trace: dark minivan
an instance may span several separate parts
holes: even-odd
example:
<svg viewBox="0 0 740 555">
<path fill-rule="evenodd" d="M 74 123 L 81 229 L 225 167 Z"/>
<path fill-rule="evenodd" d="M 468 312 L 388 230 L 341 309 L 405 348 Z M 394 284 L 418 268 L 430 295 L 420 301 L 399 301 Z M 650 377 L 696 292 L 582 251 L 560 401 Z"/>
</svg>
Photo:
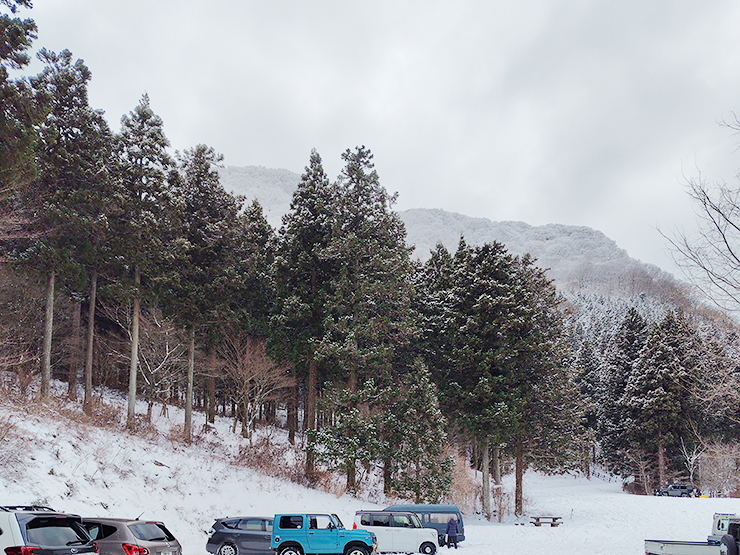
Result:
<svg viewBox="0 0 740 555">
<path fill-rule="evenodd" d="M 460 542 L 465 540 L 463 519 L 460 510 L 456 505 L 446 504 L 404 504 L 402 505 L 394 505 L 386 508 L 385 511 L 400 511 L 411 512 L 417 514 L 421 520 L 423 526 L 429 528 L 436 528 L 438 536 L 438 542 L 440 546 L 445 545 L 445 540 L 447 524 L 451 517 L 456 519 L 459 533 L 456 540 Z"/>
</svg>

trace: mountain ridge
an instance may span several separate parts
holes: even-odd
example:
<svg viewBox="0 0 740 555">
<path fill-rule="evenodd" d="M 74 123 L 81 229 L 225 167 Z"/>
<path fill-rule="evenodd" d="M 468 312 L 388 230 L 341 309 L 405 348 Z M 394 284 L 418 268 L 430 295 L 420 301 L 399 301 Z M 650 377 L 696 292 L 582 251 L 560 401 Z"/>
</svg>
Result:
<svg viewBox="0 0 740 555">
<path fill-rule="evenodd" d="M 486 218 L 470 216 L 437 208 L 413 208 L 397 212 L 407 228 L 407 245 L 415 247 L 412 256 L 424 262 L 439 242 L 452 252 L 456 251 L 461 235 L 467 243 L 474 246 L 494 241 L 504 244 L 508 251 L 516 255 L 530 254 L 555 282 L 560 289 L 575 291 L 587 290 L 607 294 L 623 294 L 629 296 L 640 294 L 646 289 L 654 289 L 655 282 L 678 284 L 677 280 L 669 273 L 654 265 L 635 259 L 602 232 L 589 227 L 554 223 L 536 226 L 520 221 L 494 221 Z M 267 220 L 275 228 L 280 228 L 282 216 L 289 211 L 292 195 L 302 176 L 285 169 L 272 169 L 261 166 L 228 166 L 220 170 L 221 181 L 225 189 L 250 200 L 257 199 L 262 206 Z"/>
</svg>

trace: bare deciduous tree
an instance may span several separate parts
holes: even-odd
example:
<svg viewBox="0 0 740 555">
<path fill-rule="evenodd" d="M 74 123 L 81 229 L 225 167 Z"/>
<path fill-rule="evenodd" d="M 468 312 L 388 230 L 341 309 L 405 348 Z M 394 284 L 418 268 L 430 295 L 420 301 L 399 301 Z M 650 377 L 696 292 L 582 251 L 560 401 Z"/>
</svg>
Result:
<svg viewBox="0 0 740 555">
<path fill-rule="evenodd" d="M 233 397 L 239 408 L 239 416 L 242 420 L 242 434 L 252 442 L 252 433 L 261 406 L 267 401 L 275 399 L 295 383 L 284 366 L 276 363 L 268 357 L 265 351 L 265 339 L 253 337 L 243 332 L 227 330 L 222 334 L 223 342 L 217 351 L 224 364 L 224 370 L 234 384 Z"/>
<path fill-rule="evenodd" d="M 670 242 L 673 248 L 674 260 L 684 271 L 687 277 L 711 300 L 720 307 L 733 312 L 740 310 L 740 183 L 732 187 L 723 181 L 710 182 L 700 170 L 696 176 L 686 178 L 688 193 L 694 202 L 697 219 L 697 233 L 690 235 L 681 231 L 672 236 L 664 235 Z M 732 130 L 736 134 L 740 134 L 740 121 L 734 113 L 731 120 L 722 122 L 724 126 Z"/>
</svg>

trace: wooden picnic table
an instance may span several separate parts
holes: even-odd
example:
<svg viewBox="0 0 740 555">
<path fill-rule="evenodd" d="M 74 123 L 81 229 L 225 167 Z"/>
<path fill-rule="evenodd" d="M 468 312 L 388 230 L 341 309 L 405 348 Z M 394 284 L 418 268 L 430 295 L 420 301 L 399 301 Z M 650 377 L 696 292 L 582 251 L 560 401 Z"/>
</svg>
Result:
<svg viewBox="0 0 740 555">
<path fill-rule="evenodd" d="M 562 522 L 562 517 L 556 516 L 532 516 L 532 524 L 539 527 L 544 524 L 548 524 L 552 527 L 558 527 Z"/>
</svg>

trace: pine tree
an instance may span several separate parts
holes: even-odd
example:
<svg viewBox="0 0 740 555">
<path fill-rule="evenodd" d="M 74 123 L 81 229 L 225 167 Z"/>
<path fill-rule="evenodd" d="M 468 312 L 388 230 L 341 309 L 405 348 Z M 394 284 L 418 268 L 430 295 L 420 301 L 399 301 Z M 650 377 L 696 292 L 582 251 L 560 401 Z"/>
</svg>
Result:
<svg viewBox="0 0 740 555">
<path fill-rule="evenodd" d="M 0 14 L 0 40 L 3 46 L 0 50 L 0 204 L 4 212 L 10 208 L 5 201 L 21 188 L 28 184 L 34 172 L 32 148 L 36 139 L 35 126 L 42 120 L 47 109 L 43 96 L 38 96 L 26 78 L 11 79 L 9 70 L 18 70 L 26 67 L 30 62 L 29 50 L 33 41 L 37 36 L 37 28 L 35 22 L 29 18 L 23 19 L 15 15 L 20 7 L 32 8 L 31 0 L 4 0 L 0 4 L 11 12 Z"/>
<path fill-rule="evenodd" d="M 621 453 L 629 446 L 625 435 L 629 427 L 625 420 L 626 415 L 620 403 L 633 367 L 646 341 L 647 323 L 633 306 L 628 312 L 617 330 L 605 356 L 601 380 L 601 391 L 599 395 L 597 437 L 600 443 L 603 458 L 608 468 L 616 472 L 629 472 L 630 466 Z"/>
<path fill-rule="evenodd" d="M 293 195 L 290 212 L 284 216 L 279 238 L 275 263 L 276 300 L 270 344 L 271 353 L 289 361 L 296 376 L 306 381 L 307 396 L 305 406 L 305 421 L 307 430 L 315 430 L 318 393 L 322 384 L 327 378 L 326 368 L 321 367 L 317 347 L 325 332 L 324 323 L 326 316 L 326 299 L 329 294 L 329 284 L 335 272 L 335 265 L 327 255 L 337 211 L 336 190 L 330 183 L 323 169 L 321 156 L 313 149 L 309 163 Z M 312 452 L 307 451 L 306 474 L 311 476 L 315 470 Z"/>
<path fill-rule="evenodd" d="M 205 145 L 198 145 L 178 157 L 178 170 L 169 176 L 173 204 L 177 207 L 176 215 L 173 219 L 174 226 L 169 231 L 169 263 L 162 281 L 166 306 L 173 317 L 185 327 L 189 335 L 186 390 L 184 436 L 186 441 L 190 441 L 192 422 L 192 410 L 196 331 L 219 311 L 219 306 L 228 302 L 227 290 L 230 277 L 227 272 L 237 234 L 236 224 L 240 208 L 236 198 L 223 189 L 216 166 L 223 160 L 212 148 Z"/>
<path fill-rule="evenodd" d="M 393 469 L 390 486 L 402 497 L 412 497 L 416 503 L 438 503 L 450 492 L 453 458 L 444 455 L 444 448 L 447 443 L 446 419 L 442 415 L 438 402 L 437 389 L 428 370 L 421 360 L 417 359 L 409 372 L 402 376 L 399 383 L 389 384 L 383 392 L 383 404 L 386 410 L 381 413 L 381 437 L 385 439 L 380 446 L 381 458 L 392 461 Z"/>
<path fill-rule="evenodd" d="M 653 454 L 659 485 L 666 484 L 670 458 L 678 459 L 681 440 L 690 438 L 692 429 L 696 429 L 697 412 L 691 394 L 698 372 L 700 346 L 696 335 L 681 313 L 668 312 L 662 322 L 650 326 L 647 339 L 630 374 L 620 403 L 626 410 L 628 419 L 626 425 L 630 448 L 645 454 Z M 649 491 L 649 482 L 645 478 L 644 484 Z"/>
<path fill-rule="evenodd" d="M 380 184 L 370 151 L 364 147 L 357 147 L 354 151 L 348 150 L 342 155 L 345 165 L 338 182 L 338 209 L 326 255 L 336 269 L 331 279 L 326 304 L 325 333 L 317 349 L 318 354 L 335 370 L 335 379 L 345 385 L 351 398 L 367 379 L 375 379 L 382 383 L 390 378 L 395 349 L 409 341 L 413 333 L 410 308 L 412 267 L 405 241 L 405 231 L 402 221 L 391 208 L 395 200 Z M 345 462 L 348 490 L 355 489 L 355 463 L 349 459 Z"/>
<path fill-rule="evenodd" d="M 163 228 L 170 203 L 166 181 L 167 173 L 173 162 L 166 150 L 170 143 L 165 136 L 162 119 L 151 110 L 149 96 L 145 94 L 132 112 L 121 119 L 121 132 L 116 138 L 116 153 L 117 157 L 116 178 L 119 185 L 117 197 L 120 203 L 122 215 L 117 221 L 117 233 L 122 242 L 117 247 L 124 262 L 132 298 L 131 351 L 130 361 L 127 424 L 130 428 L 134 423 L 137 382 L 140 305 L 147 278 L 155 276 L 162 251 Z"/>
<path fill-rule="evenodd" d="M 25 207 L 30 216 L 32 238 L 22 257 L 47 275 L 47 309 L 42 362 L 42 395 L 48 394 L 49 388 L 55 278 L 61 274 L 67 287 L 79 298 L 89 270 L 94 273 L 106 255 L 108 222 L 111 211 L 108 198 L 110 191 L 107 167 L 110 162 L 111 134 L 101 113 L 89 107 L 86 86 L 92 75 L 81 59 L 72 63 L 72 54 L 66 50 L 58 54 L 42 49 L 38 56 L 47 66 L 32 82 L 35 91 L 49 99 L 50 111 L 38 128 L 39 139 L 36 158 L 37 172 L 34 190 L 26 196 Z M 75 364 L 70 370 L 69 396 L 75 395 L 77 368 Z M 80 300 L 75 303 L 75 321 L 79 321 Z M 78 352 L 72 358 L 79 360 Z"/>
</svg>

